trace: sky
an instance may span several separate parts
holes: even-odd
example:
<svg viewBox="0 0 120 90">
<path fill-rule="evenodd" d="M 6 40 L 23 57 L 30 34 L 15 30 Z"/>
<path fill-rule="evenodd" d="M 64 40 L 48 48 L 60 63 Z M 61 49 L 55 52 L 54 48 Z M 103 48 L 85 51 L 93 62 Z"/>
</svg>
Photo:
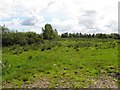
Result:
<svg viewBox="0 0 120 90">
<path fill-rule="evenodd" d="M 79 32 L 84 33 L 118 33 L 118 4 L 119 0 L 0 0 L 0 25 L 4 25 L 13 30 L 24 31 L 32 31 L 37 33 L 41 33 L 42 32 L 41 28 L 45 26 L 44 25 L 48 23 L 52 25 L 53 29 L 57 29 L 59 34 L 66 33 L 64 32 L 75 33 Z"/>
</svg>

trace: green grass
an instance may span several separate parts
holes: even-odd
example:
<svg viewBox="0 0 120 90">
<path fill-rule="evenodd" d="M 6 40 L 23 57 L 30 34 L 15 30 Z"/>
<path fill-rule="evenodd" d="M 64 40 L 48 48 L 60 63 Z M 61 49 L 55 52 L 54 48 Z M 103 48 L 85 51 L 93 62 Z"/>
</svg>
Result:
<svg viewBox="0 0 120 90">
<path fill-rule="evenodd" d="M 96 77 L 98 77 L 101 72 L 101 70 L 103 70 L 107 72 L 107 74 L 113 73 L 117 73 L 118 71 L 118 52 L 117 41 L 115 40 L 98 40 L 80 39 L 76 40 L 66 39 L 67 40 L 62 40 L 57 42 L 57 45 L 52 45 L 52 41 L 51 44 L 51 48 L 49 49 L 46 48 L 43 52 L 41 49 L 42 47 L 38 45 L 34 45 L 34 48 L 33 47 L 29 46 L 19 46 L 5 47 L 4 46 L 2 55 L 2 60 L 5 65 L 5 67 L 3 67 L 3 84 L 8 85 L 13 85 L 13 87 L 22 87 L 21 85 L 26 82 L 26 83 L 30 83 L 35 79 L 33 78 L 41 79 L 41 80 L 45 77 L 47 77 L 47 79 L 50 83 L 48 87 L 53 88 L 62 86 L 67 87 L 82 88 L 86 88 L 90 86 L 93 82 L 91 80 Z M 24 51 L 23 47 L 28 49 Z M 38 48 L 34 49 L 36 46 Z M 54 44 L 56 44 L 55 41 Z"/>
</svg>

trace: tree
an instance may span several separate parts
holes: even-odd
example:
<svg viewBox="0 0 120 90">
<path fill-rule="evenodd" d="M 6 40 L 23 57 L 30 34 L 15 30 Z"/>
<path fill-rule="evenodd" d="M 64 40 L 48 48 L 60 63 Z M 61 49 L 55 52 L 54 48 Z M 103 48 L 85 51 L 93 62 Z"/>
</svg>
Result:
<svg viewBox="0 0 120 90">
<path fill-rule="evenodd" d="M 73 38 L 73 34 L 69 33 L 69 38 Z"/>
<path fill-rule="evenodd" d="M 54 31 L 53 29 L 51 25 L 52 24 L 46 24 L 44 28 L 42 28 L 43 35 L 43 39 L 48 39 L 46 40 L 54 39 L 58 37 L 58 33 L 56 29 Z"/>
<path fill-rule="evenodd" d="M 94 32 L 91 37 L 94 38 L 95 36 Z"/>
<path fill-rule="evenodd" d="M 9 31 L 9 30 L 5 25 L 1 26 L 0 24 L 0 32 L 2 32 L 2 34 L 10 32 Z"/>
<path fill-rule="evenodd" d="M 64 33 L 60 36 L 63 38 L 68 38 L 68 33 Z"/>
</svg>

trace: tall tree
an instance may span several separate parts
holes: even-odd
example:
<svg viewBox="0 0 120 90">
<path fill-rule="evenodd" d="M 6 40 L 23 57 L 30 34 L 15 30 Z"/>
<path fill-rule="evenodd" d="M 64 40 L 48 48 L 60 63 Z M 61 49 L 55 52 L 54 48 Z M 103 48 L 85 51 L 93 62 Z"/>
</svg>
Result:
<svg viewBox="0 0 120 90">
<path fill-rule="evenodd" d="M 53 29 L 51 25 L 52 24 L 46 24 L 44 28 L 42 28 L 43 36 L 44 39 L 49 39 L 47 40 L 54 39 L 59 36 L 58 35 L 56 28 L 54 31 Z"/>
</svg>

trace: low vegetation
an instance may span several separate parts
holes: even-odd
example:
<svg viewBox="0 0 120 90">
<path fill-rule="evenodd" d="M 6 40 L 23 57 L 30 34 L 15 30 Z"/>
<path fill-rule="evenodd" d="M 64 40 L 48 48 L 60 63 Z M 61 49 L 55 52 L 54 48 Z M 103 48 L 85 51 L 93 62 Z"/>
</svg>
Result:
<svg viewBox="0 0 120 90">
<path fill-rule="evenodd" d="M 96 87 L 113 88 L 117 88 L 119 72 L 118 69 L 120 69 L 118 65 L 118 46 L 120 42 L 118 39 L 119 38 L 119 34 L 112 34 L 110 35 L 114 37 L 109 37 L 111 36 L 106 34 L 104 35 L 108 37 L 101 38 L 102 36 L 98 38 L 97 36 L 102 34 L 96 34 L 96 36 L 87 38 L 89 37 L 88 36 L 80 37 L 75 37 L 67 35 L 67 37 L 64 37 L 64 34 L 58 37 L 57 30 L 53 30 L 51 26 L 47 23 L 48 27 L 43 29 L 43 33 L 42 34 L 38 34 L 31 32 L 22 33 L 20 32 L 9 32 L 4 26 L 4 31 L 7 30 L 7 32 L 3 32 L 3 39 L 2 60 L 2 68 L 3 88 L 13 87 L 13 88 L 17 87 L 19 88 L 23 87 L 28 88 L 38 87 L 43 88 L 92 88 Z M 47 32 L 52 33 L 50 34 L 46 34 Z M 51 28 L 47 30 L 47 28 Z M 21 38 L 18 36 L 22 36 Z M 51 32 L 48 31 L 51 30 Z"/>
</svg>

